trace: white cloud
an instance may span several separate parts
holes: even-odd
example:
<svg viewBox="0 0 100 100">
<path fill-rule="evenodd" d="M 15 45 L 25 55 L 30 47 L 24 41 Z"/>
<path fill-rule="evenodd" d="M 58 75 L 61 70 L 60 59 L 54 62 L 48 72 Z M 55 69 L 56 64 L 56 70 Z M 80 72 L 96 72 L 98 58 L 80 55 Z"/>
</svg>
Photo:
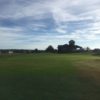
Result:
<svg viewBox="0 0 100 100">
<path fill-rule="evenodd" d="M 33 29 L 33 33 L 31 34 L 25 34 L 27 30 L 27 32 L 31 30 L 24 29 L 26 28 L 23 29 L 22 26 L 11 28 L 4 27 L 0 27 L 0 38 L 1 44 L 0 42 L 0 47 L 3 47 L 4 45 L 10 47 L 31 47 L 35 47 L 31 45 L 35 44 L 34 45 L 38 44 L 40 46 L 38 43 L 39 40 L 42 43 L 46 42 L 48 44 L 53 42 L 51 41 L 57 41 L 60 39 L 61 41 L 65 41 L 65 39 L 75 39 L 84 40 L 86 39 L 91 40 L 95 40 L 100 38 L 100 15 L 100 1 L 98 0 L 56 0 L 44 0 L 40 1 L 40 0 L 34 2 L 34 0 L 23 0 L 24 3 L 19 4 L 17 0 L 8 0 L 10 1 L 4 0 L 6 3 L 3 4 L 6 6 L 2 6 L 2 8 L 0 11 L 0 18 L 1 20 L 5 18 L 9 19 L 19 20 L 24 18 L 28 18 L 32 19 L 32 21 L 28 23 L 27 27 L 28 26 L 32 28 L 30 29 Z M 53 20 L 56 27 L 52 27 L 55 33 L 53 33 L 53 35 L 48 32 L 48 33 L 46 36 L 45 34 L 37 36 L 36 33 L 34 36 L 34 30 L 40 30 L 47 28 L 48 20 L 47 22 L 42 19 L 46 19 L 47 18 L 51 18 L 51 20 Z M 67 33 L 69 32 L 69 28 L 68 23 L 74 22 L 85 21 L 89 20 L 91 21 L 87 23 L 90 24 L 88 26 L 86 22 L 85 24 L 83 25 L 87 27 L 83 29 L 78 28 L 73 30 L 74 32 Z M 34 20 L 38 20 L 40 23 L 37 23 L 33 21 Z M 43 21 L 45 22 L 43 23 L 40 22 Z M 35 42 L 36 40 L 37 42 L 37 43 Z"/>
</svg>

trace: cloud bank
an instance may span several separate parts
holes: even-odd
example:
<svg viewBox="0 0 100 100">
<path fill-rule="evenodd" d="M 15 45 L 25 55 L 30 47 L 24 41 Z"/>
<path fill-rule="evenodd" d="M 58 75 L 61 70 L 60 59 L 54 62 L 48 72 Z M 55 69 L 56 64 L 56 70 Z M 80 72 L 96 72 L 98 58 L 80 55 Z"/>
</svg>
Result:
<svg viewBox="0 0 100 100">
<path fill-rule="evenodd" d="M 92 0 L 62 0 L 14 0 L 0 0 L 0 48 L 18 48 L 33 49 L 37 47 L 41 49 L 44 49 L 47 45 L 51 44 L 55 47 L 59 44 L 65 43 L 72 39 L 76 40 L 78 44 L 80 44 L 84 46 L 89 46 L 92 48 L 100 47 L 99 45 L 100 39 L 100 0 L 90 1 Z"/>
</svg>

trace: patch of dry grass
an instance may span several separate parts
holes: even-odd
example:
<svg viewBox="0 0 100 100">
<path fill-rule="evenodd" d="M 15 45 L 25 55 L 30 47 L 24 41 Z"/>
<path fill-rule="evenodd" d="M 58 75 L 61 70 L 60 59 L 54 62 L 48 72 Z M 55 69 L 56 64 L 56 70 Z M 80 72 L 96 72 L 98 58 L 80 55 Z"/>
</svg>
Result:
<svg viewBox="0 0 100 100">
<path fill-rule="evenodd" d="M 100 59 L 94 59 L 85 61 L 76 62 L 76 66 L 81 77 L 87 78 L 94 81 L 96 84 L 100 85 Z"/>
</svg>

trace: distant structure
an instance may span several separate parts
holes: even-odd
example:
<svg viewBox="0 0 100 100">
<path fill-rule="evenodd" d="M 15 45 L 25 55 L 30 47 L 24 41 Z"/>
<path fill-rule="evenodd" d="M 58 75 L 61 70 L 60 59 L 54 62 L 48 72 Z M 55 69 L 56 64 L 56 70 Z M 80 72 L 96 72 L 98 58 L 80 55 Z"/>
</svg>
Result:
<svg viewBox="0 0 100 100">
<path fill-rule="evenodd" d="M 97 48 L 93 50 L 93 54 L 98 55 L 100 55 L 100 49 L 98 48 Z"/>
<path fill-rule="evenodd" d="M 22 53 L 33 53 L 37 51 L 35 50 L 31 50 L 19 49 L 1 49 L 0 52 L 0 54 L 9 54 Z"/>
<path fill-rule="evenodd" d="M 73 52 L 78 52 L 83 50 L 83 48 L 81 46 L 75 45 L 75 41 L 74 40 L 70 40 L 69 43 L 70 44 L 58 45 L 58 53 L 62 53 Z"/>
<path fill-rule="evenodd" d="M 10 50 L 9 49 L 8 54 L 13 54 L 13 52 L 14 51 Z"/>
</svg>

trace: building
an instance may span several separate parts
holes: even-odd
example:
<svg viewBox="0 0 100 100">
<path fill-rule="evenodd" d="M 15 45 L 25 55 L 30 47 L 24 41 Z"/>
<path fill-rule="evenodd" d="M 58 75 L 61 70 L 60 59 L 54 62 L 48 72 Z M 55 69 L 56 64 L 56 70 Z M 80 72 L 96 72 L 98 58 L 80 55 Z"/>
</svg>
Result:
<svg viewBox="0 0 100 100">
<path fill-rule="evenodd" d="M 64 53 L 71 52 L 75 52 L 82 51 L 83 50 L 81 46 L 75 45 L 75 41 L 74 40 L 70 40 L 69 43 L 70 44 L 58 45 L 58 53 Z"/>
</svg>

